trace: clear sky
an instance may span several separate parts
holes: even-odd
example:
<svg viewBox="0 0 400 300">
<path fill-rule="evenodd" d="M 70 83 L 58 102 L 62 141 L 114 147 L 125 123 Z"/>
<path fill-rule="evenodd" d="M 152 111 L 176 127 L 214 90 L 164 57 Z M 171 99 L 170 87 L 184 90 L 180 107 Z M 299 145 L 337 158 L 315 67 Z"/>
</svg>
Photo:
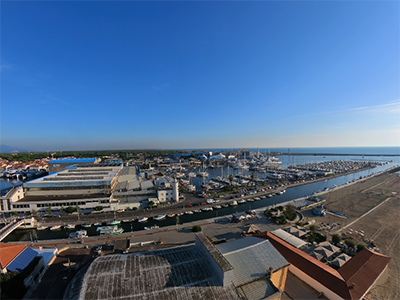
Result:
<svg viewBox="0 0 400 300">
<path fill-rule="evenodd" d="M 1 144 L 32 150 L 54 150 L 170 148 L 295 147 L 400 146 L 399 1 L 195 1 L 125 1 L 111 2 L 73 1 L 1 2 Z"/>
</svg>

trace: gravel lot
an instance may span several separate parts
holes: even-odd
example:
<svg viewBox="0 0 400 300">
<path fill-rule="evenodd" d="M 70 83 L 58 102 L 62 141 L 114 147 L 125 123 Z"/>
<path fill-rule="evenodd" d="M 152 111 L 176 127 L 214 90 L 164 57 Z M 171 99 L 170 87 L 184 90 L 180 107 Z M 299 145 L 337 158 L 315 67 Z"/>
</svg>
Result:
<svg viewBox="0 0 400 300">
<path fill-rule="evenodd" d="M 400 210 L 400 174 L 394 173 L 385 173 L 383 174 L 349 186 L 331 192 L 324 195 L 327 200 L 325 206 L 329 209 L 341 212 L 346 214 L 346 219 L 331 215 L 323 217 L 318 217 L 311 214 L 311 211 L 305 211 L 304 214 L 307 218 L 316 220 L 315 224 L 319 226 L 319 231 L 330 236 L 334 233 L 345 234 L 360 243 L 368 244 L 372 239 L 377 247 L 376 251 L 392 258 L 386 271 L 382 275 L 368 294 L 368 299 L 400 299 Z M 358 233 L 361 229 L 364 233 L 364 237 Z M 331 228 L 332 224 L 341 224 Z"/>
</svg>

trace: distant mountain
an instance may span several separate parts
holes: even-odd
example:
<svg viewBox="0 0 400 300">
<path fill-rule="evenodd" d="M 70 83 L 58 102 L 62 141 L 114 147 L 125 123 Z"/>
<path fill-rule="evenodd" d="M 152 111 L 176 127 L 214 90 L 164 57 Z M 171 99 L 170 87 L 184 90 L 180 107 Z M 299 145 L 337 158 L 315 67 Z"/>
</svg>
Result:
<svg viewBox="0 0 400 300">
<path fill-rule="evenodd" d="M 21 152 L 29 152 L 25 149 L 19 148 L 18 147 L 14 147 L 6 145 L 0 145 L 0 153 L 10 153 L 15 150 Z"/>
</svg>

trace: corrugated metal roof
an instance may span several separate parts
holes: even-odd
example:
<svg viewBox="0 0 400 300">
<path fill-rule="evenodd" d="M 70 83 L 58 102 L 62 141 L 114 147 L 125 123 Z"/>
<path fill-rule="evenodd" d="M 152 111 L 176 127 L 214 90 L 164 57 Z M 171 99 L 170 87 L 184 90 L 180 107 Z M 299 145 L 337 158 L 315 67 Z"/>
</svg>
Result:
<svg viewBox="0 0 400 300">
<path fill-rule="evenodd" d="M 154 187 L 154 186 L 151 180 L 148 180 L 141 182 L 141 185 L 142 189 L 148 189 Z"/>
<path fill-rule="evenodd" d="M 247 283 L 267 274 L 270 268 L 277 270 L 289 265 L 287 261 L 272 245 L 268 240 L 266 240 L 254 237 L 247 237 L 233 241 L 216 245 L 216 247 L 224 256 L 233 267 L 234 267 L 232 279 L 233 283 L 237 286 Z"/>
<path fill-rule="evenodd" d="M 297 248 L 301 248 L 302 246 L 307 245 L 307 242 L 306 242 L 299 238 L 279 228 L 271 232 L 271 233 L 285 241 L 291 245 Z"/>
<path fill-rule="evenodd" d="M 139 189 L 140 187 L 140 182 L 136 180 L 134 181 L 130 181 L 128 184 L 127 190 L 132 190 Z"/>
<path fill-rule="evenodd" d="M 16 271 L 20 272 L 24 270 L 29 264 L 38 254 L 37 252 L 28 247 L 27 247 L 7 266 L 7 270 L 12 271 Z"/>
<path fill-rule="evenodd" d="M 244 299 L 253 300 L 258 300 L 265 299 L 270 296 L 277 292 L 271 283 L 265 278 L 262 279 L 258 280 L 257 280 L 248 284 L 246 284 L 238 288 L 238 292 L 242 295 Z"/>
</svg>

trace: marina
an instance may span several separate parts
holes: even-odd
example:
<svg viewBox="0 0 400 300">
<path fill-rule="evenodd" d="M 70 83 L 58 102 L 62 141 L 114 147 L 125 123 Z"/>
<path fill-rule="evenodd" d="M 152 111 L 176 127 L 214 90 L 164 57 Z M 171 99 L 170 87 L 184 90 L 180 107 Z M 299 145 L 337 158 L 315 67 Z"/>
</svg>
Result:
<svg viewBox="0 0 400 300">
<path fill-rule="evenodd" d="M 150 220 L 147 216 L 132 218 L 137 221 L 123 222 L 120 227 L 126 232 L 144 230 L 143 222 L 146 222 L 146 227 L 150 227 L 156 225 L 161 227 L 192 222 L 198 220 L 210 218 L 217 216 L 230 215 L 242 211 L 264 207 L 281 203 L 308 196 L 319 191 L 323 191 L 325 188 L 332 189 L 348 183 L 384 170 L 397 164 L 393 163 L 378 166 L 374 168 L 328 179 L 304 184 L 294 187 L 286 187 L 286 193 L 279 196 L 274 196 L 271 194 L 266 194 L 258 196 L 259 200 L 252 202 L 248 202 L 238 205 L 237 200 L 232 200 L 225 203 L 221 203 L 221 209 L 213 211 L 204 211 L 200 210 L 201 213 L 193 213 L 193 211 L 187 210 L 173 212 L 178 216 L 179 214 L 179 220 L 174 217 L 163 218 L 162 220 Z M 31 237 L 31 233 L 39 239 L 37 240 L 48 239 L 68 238 L 68 232 L 64 229 L 54 230 L 17 229 L 4 239 L 4 241 L 20 240 L 24 240 L 28 241 Z M 96 227 L 85 228 L 77 224 L 76 228 L 87 229 L 88 236 L 92 236 L 97 234 Z"/>
</svg>

